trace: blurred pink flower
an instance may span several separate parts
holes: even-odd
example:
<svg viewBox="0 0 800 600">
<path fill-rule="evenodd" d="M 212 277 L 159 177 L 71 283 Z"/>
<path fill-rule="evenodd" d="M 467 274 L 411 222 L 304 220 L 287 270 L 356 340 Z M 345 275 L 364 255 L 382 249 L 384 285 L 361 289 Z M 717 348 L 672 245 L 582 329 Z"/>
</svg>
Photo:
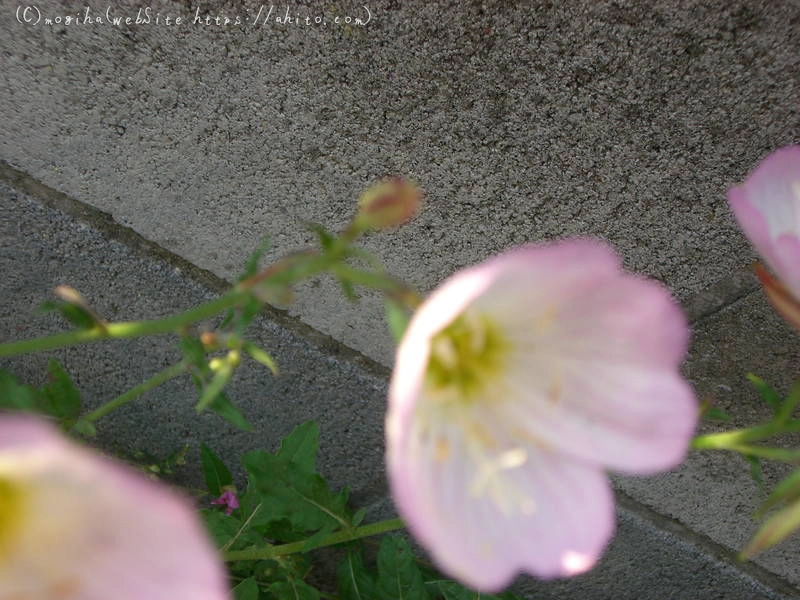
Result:
<svg viewBox="0 0 800 600">
<path fill-rule="evenodd" d="M 0 598 L 61 598 L 75 600 L 221 600 L 230 598 L 225 570 L 190 503 L 167 488 L 64 439 L 53 427 L 30 417 L 6 415 L 0 416 Z"/>
<path fill-rule="evenodd" d="M 590 239 L 521 247 L 456 274 L 435 291 L 415 314 L 399 347 L 390 387 L 387 420 L 387 462 L 392 491 L 400 516 L 445 573 L 478 590 L 493 593 L 508 584 L 519 571 L 545 578 L 573 575 L 591 569 L 614 532 L 614 500 L 605 468 L 629 474 L 647 474 L 671 468 L 683 460 L 697 421 L 697 405 L 692 389 L 677 370 L 687 348 L 689 331 L 682 312 L 661 284 L 622 272 L 619 258 L 607 245 Z"/>
<path fill-rule="evenodd" d="M 240 505 L 237 497 L 232 490 L 226 489 L 219 498 L 211 501 L 211 505 L 216 505 L 225 506 L 225 512 L 228 516 L 232 514 L 233 510 L 238 509 Z"/>
<path fill-rule="evenodd" d="M 777 279 L 762 269 L 757 271 L 766 292 L 776 309 L 796 327 L 800 327 L 800 146 L 789 146 L 776 151 L 765 158 L 744 183 L 731 189 L 728 194 L 730 206 L 740 226 L 755 248 L 774 273 Z"/>
</svg>

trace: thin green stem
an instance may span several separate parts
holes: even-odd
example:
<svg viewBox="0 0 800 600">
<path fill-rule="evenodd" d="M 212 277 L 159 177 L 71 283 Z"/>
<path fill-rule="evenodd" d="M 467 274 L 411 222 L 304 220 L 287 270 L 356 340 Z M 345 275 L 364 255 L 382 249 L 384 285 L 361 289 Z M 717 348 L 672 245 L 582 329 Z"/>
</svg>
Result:
<svg viewBox="0 0 800 600">
<path fill-rule="evenodd" d="M 127 403 L 135 399 L 150 390 L 186 372 L 187 368 L 187 364 L 184 360 L 163 370 L 144 382 L 138 385 L 86 415 L 80 419 L 81 421 L 94 422 Z"/>
<path fill-rule="evenodd" d="M 741 444 L 728 449 L 747 456 L 752 456 L 790 463 L 797 463 L 800 459 L 800 450 L 777 448 Z"/>
<path fill-rule="evenodd" d="M 90 329 L 83 329 L 27 340 L 0 344 L 0 357 L 16 355 L 65 347 L 98 340 L 132 338 L 174 332 L 193 323 L 213 316 L 225 309 L 237 304 L 247 293 L 235 288 L 221 297 L 178 314 L 164 318 L 147 321 L 113 323 Z"/>
<path fill-rule="evenodd" d="M 800 420 L 795 419 L 782 422 L 772 422 L 744 429 L 697 436 L 692 442 L 691 447 L 696 450 L 721 449 L 732 449 L 746 443 L 759 441 L 782 434 L 800 431 Z"/>
<path fill-rule="evenodd" d="M 235 561 L 265 560 L 296 553 L 305 552 L 319 548 L 325 547 L 404 528 L 404 524 L 401 519 L 391 519 L 340 531 L 328 535 L 309 547 L 306 540 L 275 546 L 259 547 L 233 551 L 222 552 L 223 559 L 228 562 Z"/>
</svg>

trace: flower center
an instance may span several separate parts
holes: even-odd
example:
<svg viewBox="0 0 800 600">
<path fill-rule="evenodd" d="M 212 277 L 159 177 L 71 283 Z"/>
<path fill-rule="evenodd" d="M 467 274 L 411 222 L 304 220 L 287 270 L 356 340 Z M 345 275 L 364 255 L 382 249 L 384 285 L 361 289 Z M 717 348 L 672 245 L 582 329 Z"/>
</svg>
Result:
<svg viewBox="0 0 800 600">
<path fill-rule="evenodd" d="M 465 404 L 471 403 L 490 386 L 497 381 L 498 376 L 504 371 L 509 348 L 509 341 L 499 327 L 487 317 L 467 311 L 432 339 L 431 354 L 428 366 L 426 383 L 430 391 L 446 394 L 448 400 Z"/>
<path fill-rule="evenodd" d="M 0 476 L 0 560 L 4 557 L 9 550 L 12 550 L 12 542 L 23 521 L 25 489 L 21 484 Z"/>
</svg>

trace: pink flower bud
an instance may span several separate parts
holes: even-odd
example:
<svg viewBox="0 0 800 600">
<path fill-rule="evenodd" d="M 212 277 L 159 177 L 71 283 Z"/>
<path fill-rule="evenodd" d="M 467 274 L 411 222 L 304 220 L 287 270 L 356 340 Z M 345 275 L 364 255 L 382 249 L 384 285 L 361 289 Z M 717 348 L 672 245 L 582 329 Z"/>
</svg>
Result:
<svg viewBox="0 0 800 600">
<path fill-rule="evenodd" d="M 362 230 L 372 229 L 377 230 L 401 225 L 411 219 L 419 207 L 422 196 L 421 190 L 415 185 L 401 178 L 393 177 L 384 180 L 370 187 L 364 192 L 359 200 L 359 212 L 356 218 L 356 226 Z"/>
</svg>

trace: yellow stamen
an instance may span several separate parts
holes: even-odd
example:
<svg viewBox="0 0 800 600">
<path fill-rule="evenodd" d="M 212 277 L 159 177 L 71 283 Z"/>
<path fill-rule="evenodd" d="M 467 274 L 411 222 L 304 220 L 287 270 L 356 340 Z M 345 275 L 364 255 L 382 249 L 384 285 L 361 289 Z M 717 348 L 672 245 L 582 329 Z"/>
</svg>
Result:
<svg viewBox="0 0 800 600">
<path fill-rule="evenodd" d="M 13 541 L 23 523 L 24 518 L 25 498 L 26 494 L 24 485 L 7 477 L 0 476 L 0 561 L 4 558 L 9 551 L 13 550 Z"/>
</svg>

